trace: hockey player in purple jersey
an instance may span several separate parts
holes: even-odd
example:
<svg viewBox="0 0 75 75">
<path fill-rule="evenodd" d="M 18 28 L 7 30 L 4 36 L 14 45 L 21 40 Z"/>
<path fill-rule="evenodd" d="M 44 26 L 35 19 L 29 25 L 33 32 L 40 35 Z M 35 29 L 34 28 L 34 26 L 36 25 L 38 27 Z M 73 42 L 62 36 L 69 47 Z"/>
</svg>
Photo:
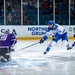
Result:
<svg viewBox="0 0 75 75">
<path fill-rule="evenodd" d="M 1 61 L 5 62 L 10 60 L 11 58 L 10 53 L 11 55 L 12 47 L 13 46 L 15 45 L 17 41 L 15 35 L 9 32 L 11 31 L 7 30 L 2 34 L 0 34 L 0 55 Z"/>
<path fill-rule="evenodd" d="M 61 38 L 62 40 L 62 41 L 66 47 L 68 51 L 69 49 L 69 45 L 68 41 L 67 32 L 63 27 L 57 24 L 52 21 L 49 21 L 48 24 L 48 30 L 47 31 L 40 41 L 40 44 L 44 42 L 44 41 L 48 39 L 49 36 L 52 36 L 52 40 L 50 44 L 48 46 L 45 52 L 43 53 L 46 54 L 50 51 L 51 47 L 53 47 Z"/>
</svg>

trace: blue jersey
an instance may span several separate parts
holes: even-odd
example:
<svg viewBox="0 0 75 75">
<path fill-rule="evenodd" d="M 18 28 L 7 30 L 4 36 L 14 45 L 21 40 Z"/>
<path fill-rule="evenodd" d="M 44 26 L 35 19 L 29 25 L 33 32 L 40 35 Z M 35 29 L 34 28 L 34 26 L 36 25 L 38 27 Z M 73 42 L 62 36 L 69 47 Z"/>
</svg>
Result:
<svg viewBox="0 0 75 75">
<path fill-rule="evenodd" d="M 64 34 L 65 33 L 67 33 L 65 29 L 61 26 L 57 24 L 55 24 L 53 29 L 49 28 L 48 29 L 45 35 L 48 36 L 57 36 L 57 37 Z"/>
</svg>

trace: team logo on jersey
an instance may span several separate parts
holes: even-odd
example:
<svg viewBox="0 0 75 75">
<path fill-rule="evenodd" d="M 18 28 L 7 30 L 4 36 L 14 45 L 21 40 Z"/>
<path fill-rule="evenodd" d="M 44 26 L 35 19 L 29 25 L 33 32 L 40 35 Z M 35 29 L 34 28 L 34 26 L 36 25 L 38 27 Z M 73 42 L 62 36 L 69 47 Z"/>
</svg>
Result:
<svg viewBox="0 0 75 75">
<path fill-rule="evenodd" d="M 3 35 L 0 35 L 0 41 L 5 41 L 7 38 L 7 34 Z"/>
</svg>

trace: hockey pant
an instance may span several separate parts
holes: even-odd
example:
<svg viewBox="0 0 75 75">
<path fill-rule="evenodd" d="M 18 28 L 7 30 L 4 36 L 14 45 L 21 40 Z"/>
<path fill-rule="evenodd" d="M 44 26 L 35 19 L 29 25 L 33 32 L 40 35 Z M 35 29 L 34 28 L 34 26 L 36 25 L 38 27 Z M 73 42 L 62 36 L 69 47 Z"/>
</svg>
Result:
<svg viewBox="0 0 75 75">
<path fill-rule="evenodd" d="M 11 49 L 9 48 L 0 48 L 0 53 L 1 61 L 5 62 L 10 60 L 10 56 L 11 57 L 10 55 L 11 53 Z"/>
</svg>

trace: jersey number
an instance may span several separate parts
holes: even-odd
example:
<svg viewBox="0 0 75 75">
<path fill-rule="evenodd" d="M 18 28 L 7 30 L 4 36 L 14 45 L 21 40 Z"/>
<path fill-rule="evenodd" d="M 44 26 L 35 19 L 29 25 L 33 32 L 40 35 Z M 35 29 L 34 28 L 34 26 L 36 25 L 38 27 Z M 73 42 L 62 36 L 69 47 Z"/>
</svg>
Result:
<svg viewBox="0 0 75 75">
<path fill-rule="evenodd" d="M 0 37 L 0 41 L 5 41 L 7 39 L 7 35 L 1 35 Z"/>
</svg>

